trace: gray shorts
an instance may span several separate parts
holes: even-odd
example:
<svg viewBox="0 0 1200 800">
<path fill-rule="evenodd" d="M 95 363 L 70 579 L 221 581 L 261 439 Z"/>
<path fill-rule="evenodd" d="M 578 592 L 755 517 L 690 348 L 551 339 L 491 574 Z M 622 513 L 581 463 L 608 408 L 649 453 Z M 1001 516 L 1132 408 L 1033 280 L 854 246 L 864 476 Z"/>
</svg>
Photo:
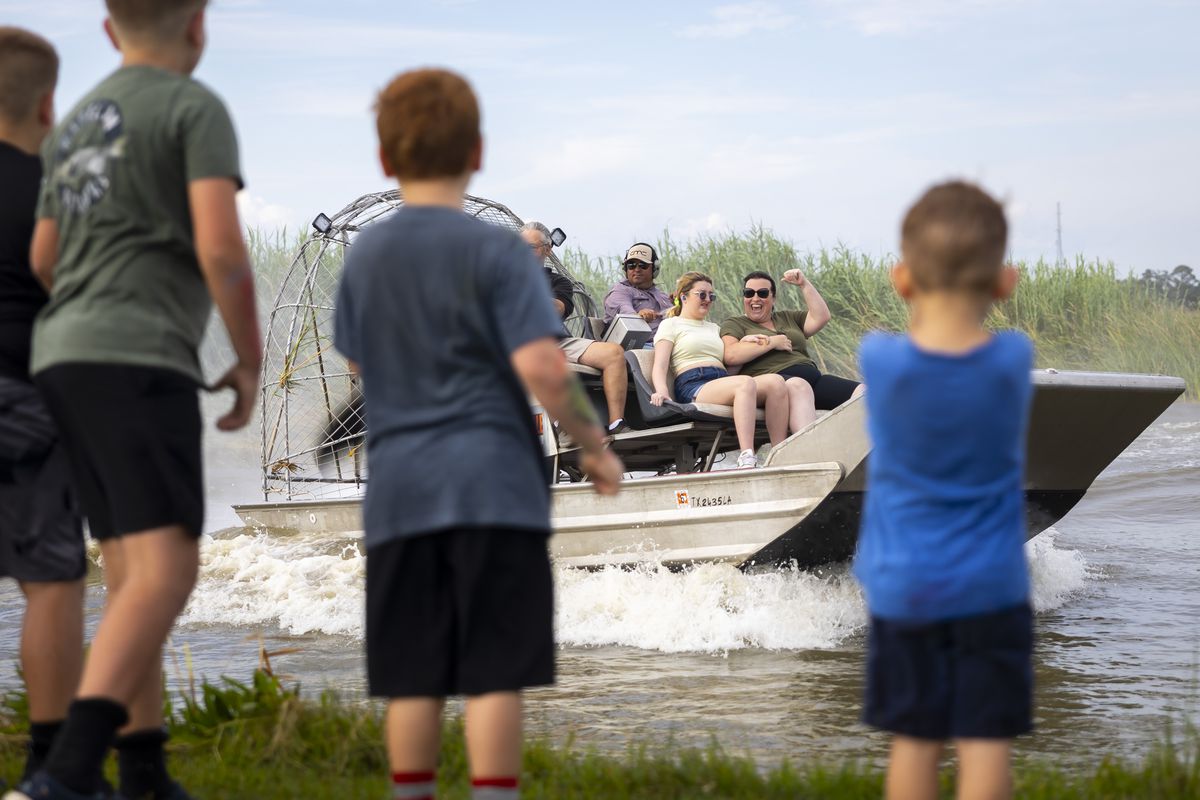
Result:
<svg viewBox="0 0 1200 800">
<path fill-rule="evenodd" d="M 568 337 L 559 341 L 560 347 L 564 352 L 569 362 L 574 363 L 579 363 L 584 353 L 590 345 L 594 344 L 596 340 L 577 337 Z"/>
<path fill-rule="evenodd" d="M 54 582 L 79 580 L 86 574 L 86 557 L 81 518 L 77 510 L 68 459 L 60 444 L 54 443 L 49 451 L 36 458 L 13 463 L 0 459 L 0 576 L 11 577 L 23 582 Z M 33 387 L 17 386 L 10 382 L 6 385 L 10 399 L 19 390 L 22 412 L 38 417 L 48 415 Z M 8 448 L 0 447 L 2 453 L 12 450 L 18 445 L 13 441 Z"/>
</svg>

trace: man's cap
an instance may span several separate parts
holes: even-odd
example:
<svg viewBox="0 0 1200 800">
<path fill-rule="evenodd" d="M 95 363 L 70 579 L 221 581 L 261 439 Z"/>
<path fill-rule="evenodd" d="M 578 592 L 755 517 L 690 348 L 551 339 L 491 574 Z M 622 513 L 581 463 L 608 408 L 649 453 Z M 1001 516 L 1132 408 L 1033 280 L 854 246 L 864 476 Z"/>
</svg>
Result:
<svg viewBox="0 0 1200 800">
<path fill-rule="evenodd" d="M 626 263 L 630 261 L 638 261 L 648 264 L 653 264 L 654 259 L 652 250 L 648 245 L 638 243 L 632 246 L 628 249 L 622 263 Z"/>
</svg>

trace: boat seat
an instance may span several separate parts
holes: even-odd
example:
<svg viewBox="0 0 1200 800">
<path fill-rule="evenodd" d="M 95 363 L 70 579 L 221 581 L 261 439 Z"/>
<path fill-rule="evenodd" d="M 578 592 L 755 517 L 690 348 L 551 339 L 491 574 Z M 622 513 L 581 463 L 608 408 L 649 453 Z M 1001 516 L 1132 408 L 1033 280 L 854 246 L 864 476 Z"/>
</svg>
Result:
<svg viewBox="0 0 1200 800">
<path fill-rule="evenodd" d="M 603 341 L 604 334 L 606 326 L 603 318 L 593 317 L 585 317 L 585 330 L 589 338 L 599 341 Z"/>
<path fill-rule="evenodd" d="M 636 395 L 639 409 L 645 426 L 671 425 L 684 421 L 732 422 L 733 411 L 732 406 L 707 403 L 679 403 L 674 398 L 674 372 L 668 372 L 668 394 L 671 399 L 656 407 L 649 401 L 653 391 L 652 371 L 654 355 L 654 350 L 639 349 L 624 352 L 632 376 L 631 387 Z M 760 422 L 765 418 L 763 409 L 756 409 L 756 417 Z"/>
<path fill-rule="evenodd" d="M 568 368 L 569 372 L 576 373 L 580 375 L 587 376 L 598 377 L 602 375 L 601 370 L 578 363 L 568 362 Z"/>
</svg>

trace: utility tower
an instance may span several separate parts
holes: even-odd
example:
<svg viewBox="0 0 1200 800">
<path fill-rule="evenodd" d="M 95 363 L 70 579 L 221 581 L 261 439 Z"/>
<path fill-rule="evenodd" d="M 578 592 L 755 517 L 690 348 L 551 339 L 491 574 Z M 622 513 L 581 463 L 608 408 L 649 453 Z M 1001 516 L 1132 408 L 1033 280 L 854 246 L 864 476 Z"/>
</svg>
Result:
<svg viewBox="0 0 1200 800">
<path fill-rule="evenodd" d="M 1057 225 L 1056 248 L 1056 267 L 1064 267 L 1066 263 L 1063 252 L 1062 237 L 1061 202 L 1056 202 Z"/>
</svg>

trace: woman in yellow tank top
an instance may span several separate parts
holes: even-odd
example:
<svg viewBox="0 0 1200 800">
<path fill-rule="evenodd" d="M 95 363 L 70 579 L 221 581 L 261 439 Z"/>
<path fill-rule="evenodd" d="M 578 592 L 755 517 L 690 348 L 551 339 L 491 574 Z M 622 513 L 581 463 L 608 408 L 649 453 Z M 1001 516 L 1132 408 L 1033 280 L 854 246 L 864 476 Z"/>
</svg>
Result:
<svg viewBox="0 0 1200 800">
<path fill-rule="evenodd" d="M 668 371 L 674 372 L 674 400 L 680 403 L 698 402 L 732 406 L 735 429 L 741 451 L 736 465 L 741 468 L 758 466 L 754 453 L 755 409 L 761 405 L 765 410 L 765 422 L 771 444 L 775 445 L 787 436 L 788 416 L 788 396 L 782 377 L 778 375 L 751 376 L 729 375 L 723 362 L 724 346 L 717 325 L 705 320 L 716 297 L 711 278 L 699 272 L 687 272 L 678 280 L 674 297 L 674 305 L 660 325 L 654 339 L 653 393 L 650 399 L 655 406 L 671 399 L 668 383 Z"/>
</svg>

